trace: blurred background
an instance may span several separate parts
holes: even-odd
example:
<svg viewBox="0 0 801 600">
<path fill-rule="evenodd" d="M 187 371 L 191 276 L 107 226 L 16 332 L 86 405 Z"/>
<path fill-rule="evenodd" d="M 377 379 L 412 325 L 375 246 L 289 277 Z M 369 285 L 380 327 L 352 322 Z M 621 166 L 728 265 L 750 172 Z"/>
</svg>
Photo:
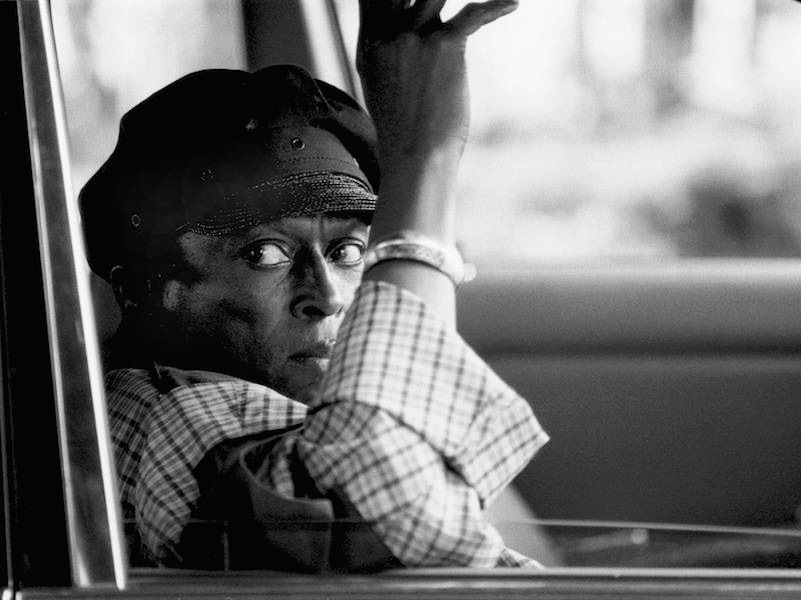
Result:
<svg viewBox="0 0 801 600">
<path fill-rule="evenodd" d="M 801 1 L 781 0 L 521 0 L 518 12 L 475 33 L 468 46 L 473 125 L 459 180 L 459 239 L 467 259 L 478 266 L 479 278 L 459 293 L 459 331 L 503 379 L 528 398 L 553 440 L 515 482 L 534 514 L 545 518 L 782 526 L 801 522 L 801 465 L 799 273 L 801 250 Z M 65 94 L 76 192 L 113 150 L 120 116 L 151 93 L 190 71 L 215 67 L 254 69 L 274 61 L 300 63 L 339 86 L 350 87 L 358 21 L 358 0 L 60 0 L 52 5 Z M 109 339 L 119 316 L 107 284 L 92 278 L 101 340 Z M 466 4 L 466 0 L 448 0 L 446 19 Z"/>
<path fill-rule="evenodd" d="M 793 257 L 801 254 L 801 3 L 785 0 L 522 0 L 518 12 L 478 32 L 468 45 L 473 111 L 472 138 L 461 169 L 459 238 L 467 258 L 484 270 L 513 266 L 620 261 L 664 261 L 684 257 Z M 246 68 L 242 1 L 222 0 L 68 0 L 52 4 L 67 107 L 75 193 L 113 149 L 120 115 L 157 89 L 189 71 L 213 67 Z M 334 0 L 346 48 L 353 53 L 358 22 L 357 0 Z M 454 14 L 466 1 L 451 1 L 445 16 Z"/>
</svg>

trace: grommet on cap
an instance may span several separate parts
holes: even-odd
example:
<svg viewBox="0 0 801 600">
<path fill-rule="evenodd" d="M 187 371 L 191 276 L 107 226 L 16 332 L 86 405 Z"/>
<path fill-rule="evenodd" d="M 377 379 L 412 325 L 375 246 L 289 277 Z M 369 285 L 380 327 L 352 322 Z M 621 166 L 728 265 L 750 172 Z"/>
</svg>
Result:
<svg viewBox="0 0 801 600">
<path fill-rule="evenodd" d="M 139 214 L 133 213 L 135 214 L 132 214 L 130 219 L 131 225 L 135 228 L 136 228 L 140 227 L 142 220 Z"/>
<path fill-rule="evenodd" d="M 291 144 L 294 149 L 303 149 L 305 146 L 305 142 L 300 138 L 295 137 L 291 139 Z"/>
<path fill-rule="evenodd" d="M 200 180 L 204 182 L 206 182 L 210 181 L 214 179 L 214 175 L 213 171 L 209 168 L 204 168 L 206 169 L 203 169 L 200 175 Z"/>
</svg>

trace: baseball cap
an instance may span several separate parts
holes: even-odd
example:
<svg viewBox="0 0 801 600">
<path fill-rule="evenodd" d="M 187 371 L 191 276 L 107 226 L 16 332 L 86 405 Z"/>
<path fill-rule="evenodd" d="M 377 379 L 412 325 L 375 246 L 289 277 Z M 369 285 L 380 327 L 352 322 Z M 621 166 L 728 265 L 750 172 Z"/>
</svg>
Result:
<svg viewBox="0 0 801 600">
<path fill-rule="evenodd" d="M 116 146 L 108 159 L 83 188 L 79 196 L 89 264 L 96 273 L 107 280 L 113 265 L 147 268 L 175 252 L 177 238 L 187 230 L 209 235 L 223 235 L 273 219 L 341 211 L 373 212 L 379 183 L 375 130 L 367 113 L 347 93 L 316 79 L 298 66 L 278 65 L 251 72 L 220 69 L 199 71 L 185 76 L 145 99 L 122 117 Z"/>
</svg>

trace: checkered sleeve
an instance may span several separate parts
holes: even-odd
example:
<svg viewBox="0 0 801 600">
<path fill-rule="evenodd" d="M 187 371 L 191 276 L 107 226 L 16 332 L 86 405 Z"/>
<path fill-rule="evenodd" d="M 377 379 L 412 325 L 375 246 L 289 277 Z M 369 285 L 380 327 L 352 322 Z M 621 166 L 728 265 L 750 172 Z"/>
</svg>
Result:
<svg viewBox="0 0 801 600">
<path fill-rule="evenodd" d="M 507 550 L 497 532 L 483 520 L 482 509 L 521 469 L 547 439 L 527 403 L 512 390 L 448 327 L 413 294 L 384 282 L 364 282 L 342 329 L 320 399 L 311 404 L 298 448 L 307 469 L 321 491 L 343 495 L 372 526 L 400 562 L 412 566 L 537 564 Z"/>
<path fill-rule="evenodd" d="M 160 561 L 180 556 L 176 544 L 200 497 L 200 490 L 193 470 L 206 454 L 222 441 L 261 432 L 278 431 L 300 424 L 305 416 L 305 407 L 263 387 L 239 380 L 201 382 L 180 386 L 159 397 L 143 422 L 142 429 L 147 432 L 133 490 L 136 521 L 143 540 L 153 557 Z M 276 474 L 280 474 L 287 461 L 283 458 L 275 464 Z"/>
</svg>

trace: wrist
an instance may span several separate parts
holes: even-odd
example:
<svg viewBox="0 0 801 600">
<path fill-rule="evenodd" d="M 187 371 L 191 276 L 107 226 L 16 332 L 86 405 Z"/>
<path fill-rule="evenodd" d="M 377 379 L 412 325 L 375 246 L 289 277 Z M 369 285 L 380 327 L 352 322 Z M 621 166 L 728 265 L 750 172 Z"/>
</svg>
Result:
<svg viewBox="0 0 801 600">
<path fill-rule="evenodd" d="M 425 265 L 434 269 L 447 276 L 453 284 L 457 286 L 472 279 L 472 271 L 465 268 L 465 264 L 455 245 L 443 244 L 436 240 L 415 231 L 405 230 L 400 230 L 384 238 L 377 240 L 370 244 L 364 257 L 364 269 L 365 273 L 380 263 L 395 261 L 409 261 Z"/>
<path fill-rule="evenodd" d="M 416 170 L 425 171 L 435 165 L 439 167 L 446 167 L 450 166 L 450 170 L 457 170 L 466 145 L 466 140 L 459 135 L 444 136 L 440 141 L 434 142 L 429 141 L 411 140 L 407 143 L 400 142 L 388 144 L 383 144 L 379 141 L 378 155 L 381 166 L 389 171 L 395 170 L 408 171 Z M 379 140 L 383 139 L 379 133 Z"/>
<path fill-rule="evenodd" d="M 416 231 L 436 239 L 442 243 L 451 244 L 455 241 L 455 187 L 459 162 L 446 153 L 440 152 L 425 157 L 418 155 L 389 160 L 381 163 L 382 180 L 377 210 L 373 219 L 373 239 L 377 239 L 404 229 Z"/>
</svg>

